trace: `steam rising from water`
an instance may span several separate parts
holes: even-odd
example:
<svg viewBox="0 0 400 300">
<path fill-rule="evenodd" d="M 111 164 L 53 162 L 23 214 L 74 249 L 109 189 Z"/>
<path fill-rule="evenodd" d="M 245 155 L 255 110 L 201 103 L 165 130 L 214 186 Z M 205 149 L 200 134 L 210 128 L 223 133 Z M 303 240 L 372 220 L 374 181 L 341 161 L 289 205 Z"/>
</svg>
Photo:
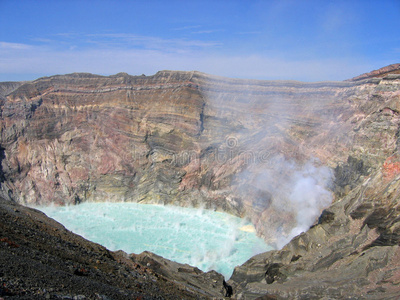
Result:
<svg viewBox="0 0 400 300">
<path fill-rule="evenodd" d="M 295 215 L 295 225 L 288 234 L 277 237 L 277 244 L 278 248 L 282 247 L 294 237 L 308 230 L 320 214 L 323 208 L 327 207 L 332 201 L 332 193 L 327 189 L 327 185 L 332 179 L 332 171 L 327 167 L 322 166 L 317 167 L 308 161 L 306 164 L 292 173 L 288 177 L 281 187 L 280 193 L 284 193 L 287 198 L 286 201 L 277 201 L 272 204 L 279 210 L 284 210 Z M 281 164 L 280 167 L 286 167 Z"/>
<path fill-rule="evenodd" d="M 313 155 L 318 152 L 318 140 L 313 138 L 325 133 L 336 121 L 331 115 L 326 113 L 322 108 L 331 101 L 334 101 L 334 97 L 316 96 L 311 89 L 309 94 L 305 91 L 310 88 L 299 83 L 295 89 L 287 82 L 287 88 L 282 88 L 282 83 L 272 82 L 264 85 L 249 81 L 249 85 L 238 85 L 234 82 L 210 80 L 210 88 L 203 91 L 207 98 L 210 112 L 215 112 L 215 118 L 225 120 L 219 128 L 214 126 L 207 129 L 225 136 L 225 140 L 220 148 L 226 152 L 224 165 L 230 164 L 236 166 L 230 199 L 234 199 L 233 207 L 244 207 L 245 214 L 250 217 L 258 232 L 264 236 L 268 242 L 274 243 L 277 248 L 281 248 L 297 235 L 308 230 L 322 212 L 334 199 L 330 187 L 333 180 L 333 173 L 330 168 L 324 166 Z"/>
<path fill-rule="evenodd" d="M 282 156 L 275 156 L 270 158 L 269 163 L 264 168 L 260 167 L 256 173 L 245 171 L 237 175 L 245 182 L 249 182 L 252 184 L 245 186 L 241 186 L 239 190 L 241 195 L 251 194 L 252 190 L 258 191 L 253 198 L 251 208 L 259 212 L 254 214 L 252 220 L 258 231 L 262 233 L 269 242 L 273 242 L 276 248 L 280 249 L 294 237 L 308 230 L 321 213 L 323 209 L 329 206 L 333 199 L 333 193 L 328 189 L 333 179 L 333 175 L 331 169 L 325 166 L 319 165 L 318 161 L 311 160 L 302 165 L 291 160 L 286 159 Z"/>
<path fill-rule="evenodd" d="M 272 249 L 260 238 L 256 236 L 254 228 L 248 221 L 223 213 L 198 209 L 131 203 L 84 203 L 76 206 L 60 207 L 50 206 L 38 208 L 67 227 L 74 232 L 83 236 L 88 239 L 101 244 L 112 250 L 121 249 L 128 253 L 140 253 L 146 250 L 153 252 L 168 259 L 183 263 L 187 263 L 204 271 L 214 269 L 229 278 L 234 267 L 241 264 L 254 255 Z"/>
</svg>

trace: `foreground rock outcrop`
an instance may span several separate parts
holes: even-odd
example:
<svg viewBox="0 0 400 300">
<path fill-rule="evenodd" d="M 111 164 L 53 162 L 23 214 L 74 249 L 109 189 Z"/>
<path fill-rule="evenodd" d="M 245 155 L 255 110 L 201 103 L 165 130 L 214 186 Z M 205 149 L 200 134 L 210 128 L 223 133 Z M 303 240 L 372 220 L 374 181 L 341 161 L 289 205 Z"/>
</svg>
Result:
<svg viewBox="0 0 400 300">
<path fill-rule="evenodd" d="M 162 71 L 153 76 L 132 76 L 122 73 L 107 77 L 88 74 L 75 74 L 47 77 L 24 83 L 0 83 L 1 118 L 0 171 L 1 194 L 4 198 L 25 204 L 48 203 L 65 204 L 86 201 L 129 201 L 203 207 L 220 210 L 251 219 L 259 233 L 270 243 L 282 246 L 296 234 L 303 231 L 281 250 L 258 255 L 236 269 L 228 284 L 233 287 L 233 298 L 252 299 L 263 296 L 304 299 L 335 298 L 364 298 L 377 299 L 399 295 L 399 231 L 398 184 L 400 176 L 399 138 L 400 86 L 399 65 L 393 65 L 343 82 L 304 83 L 291 81 L 265 81 L 230 79 L 193 72 Z M 174 270 L 183 270 L 166 262 L 167 268 L 162 268 L 162 259 L 148 254 L 147 258 L 137 257 L 139 263 L 152 259 L 155 272 L 169 278 L 178 278 Z M 193 285 L 212 280 L 202 275 Z"/>
<path fill-rule="evenodd" d="M 157 269 L 155 273 L 156 262 L 152 255 L 144 253 L 139 256 L 127 254 L 121 251 L 112 252 L 97 244 L 88 241 L 67 230 L 61 225 L 40 212 L 0 198 L 0 299 L 143 299 L 202 299 L 223 298 L 223 276 L 214 272 L 204 273 L 191 267 L 164 260 L 164 264 L 173 264 L 176 268 L 165 274 Z"/>
</svg>

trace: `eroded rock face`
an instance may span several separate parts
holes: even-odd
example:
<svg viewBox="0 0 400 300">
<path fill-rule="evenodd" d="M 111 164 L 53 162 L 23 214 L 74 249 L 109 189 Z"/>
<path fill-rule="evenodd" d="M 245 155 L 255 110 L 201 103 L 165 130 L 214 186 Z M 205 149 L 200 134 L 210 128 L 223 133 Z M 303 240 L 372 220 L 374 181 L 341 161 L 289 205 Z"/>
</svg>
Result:
<svg viewBox="0 0 400 300">
<path fill-rule="evenodd" d="M 378 299 L 395 298 L 400 295 L 398 274 L 400 269 L 399 262 L 400 251 L 399 247 L 398 218 L 398 178 L 388 182 L 383 181 L 384 174 L 379 170 L 326 210 L 311 229 L 295 238 L 280 251 L 274 251 L 256 256 L 241 266 L 236 268 L 230 282 L 234 287 L 237 299 L 253 299 L 264 294 L 277 295 L 284 298 L 293 299 L 319 299 L 325 297 L 337 299 L 349 298 Z"/>
<path fill-rule="evenodd" d="M 400 173 L 398 153 L 398 128 L 399 79 L 398 75 L 389 74 L 387 79 L 366 83 L 358 95 L 350 96 L 349 106 L 353 111 L 349 119 L 341 117 L 338 126 L 349 126 L 343 143 L 347 148 L 342 148 L 349 157 L 345 160 L 340 160 L 332 151 L 332 157 L 326 161 L 336 161 L 334 189 L 335 193 L 335 201 L 328 209 L 324 210 L 316 223 L 306 232 L 296 237 L 281 250 L 255 256 L 242 266 L 237 267 L 229 283 L 233 285 L 238 299 L 254 299 L 261 295 L 292 299 L 349 298 L 377 299 L 398 297 L 400 293 L 398 276 L 400 268 L 398 260 L 399 254 L 399 179 Z"/>
<path fill-rule="evenodd" d="M 229 283 L 234 287 L 234 297 L 248 299 L 268 294 L 292 298 L 317 297 L 321 295 L 377 298 L 384 293 L 391 295 L 398 293 L 398 231 L 397 184 L 400 173 L 399 140 L 400 79 L 397 66 L 352 81 L 338 82 L 304 83 L 289 81 L 263 81 L 228 79 L 195 72 L 162 71 L 153 76 L 132 76 L 122 73 L 108 77 L 85 74 L 73 74 L 43 78 L 17 86 L 9 87 L 2 92 L 1 147 L 1 194 L 22 203 L 78 203 L 82 201 L 130 201 L 195 206 L 224 210 L 233 214 L 250 218 L 258 231 L 268 242 L 283 246 L 294 234 L 309 228 L 301 219 L 311 219 L 312 228 L 299 236 L 281 250 L 258 255 L 236 270 Z M 317 209 L 310 214 L 305 204 L 311 199 Z"/>
</svg>

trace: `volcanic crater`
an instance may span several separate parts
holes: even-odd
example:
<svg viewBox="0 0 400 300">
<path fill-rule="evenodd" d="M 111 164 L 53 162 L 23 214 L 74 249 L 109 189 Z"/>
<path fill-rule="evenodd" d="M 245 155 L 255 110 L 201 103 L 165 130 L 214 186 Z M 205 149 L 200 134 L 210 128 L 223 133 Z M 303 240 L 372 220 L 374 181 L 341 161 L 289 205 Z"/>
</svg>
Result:
<svg viewBox="0 0 400 300">
<path fill-rule="evenodd" d="M 194 71 L 161 71 L 151 76 L 132 76 L 124 73 L 108 76 L 78 73 L 40 78 L 32 82 L 0 82 L 1 139 L 0 144 L 0 228 L 0 297 L 15 299 L 221 299 L 228 296 L 237 299 L 284 299 L 359 298 L 372 299 L 395 298 L 400 295 L 399 256 L 400 227 L 399 208 L 400 157 L 399 152 L 400 64 L 396 64 L 340 82 L 314 82 L 245 80 L 219 77 Z M 194 267 L 173 262 L 149 252 L 130 254 L 120 251 L 114 252 L 74 234 L 39 211 L 26 207 L 34 205 L 66 205 L 100 201 L 146 203 L 212 209 L 249 219 L 266 242 L 276 245 L 277 250 L 256 255 L 237 268 L 228 282 L 215 271 L 204 272 Z"/>
</svg>

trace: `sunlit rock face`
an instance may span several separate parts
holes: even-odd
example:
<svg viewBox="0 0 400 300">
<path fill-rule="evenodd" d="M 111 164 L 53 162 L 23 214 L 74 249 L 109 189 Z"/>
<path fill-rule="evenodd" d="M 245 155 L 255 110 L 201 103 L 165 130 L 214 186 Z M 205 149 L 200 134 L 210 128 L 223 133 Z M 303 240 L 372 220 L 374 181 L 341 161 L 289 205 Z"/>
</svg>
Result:
<svg viewBox="0 0 400 300">
<path fill-rule="evenodd" d="M 340 112 L 336 124 L 338 130 L 332 130 L 315 151 L 325 150 L 325 160 L 318 156 L 328 165 L 333 164 L 335 200 L 320 216 L 313 226 L 305 233 L 296 237 L 280 251 L 274 251 L 256 256 L 235 270 L 230 282 L 237 292 L 236 298 L 250 298 L 254 295 L 262 295 L 271 294 L 291 299 L 332 297 L 337 298 L 360 298 L 374 299 L 396 297 L 400 296 L 398 273 L 400 269 L 398 258 L 400 254 L 399 245 L 399 178 L 400 174 L 399 161 L 399 122 L 400 88 L 399 65 L 356 77 L 354 82 L 361 84 L 349 92 L 336 104 Z"/>
<path fill-rule="evenodd" d="M 230 282 L 237 297 L 250 298 L 270 293 L 290 298 L 328 295 L 338 297 L 367 295 L 371 298 L 398 293 L 399 246 L 398 199 L 400 167 L 399 144 L 400 79 L 399 66 L 394 65 L 348 81 L 337 82 L 303 83 L 291 81 L 264 81 L 229 79 L 193 72 L 162 71 L 152 76 L 132 76 L 122 73 L 107 77 L 88 74 L 76 74 L 48 77 L 25 83 L 1 83 L 1 194 L 22 203 L 60 204 L 107 200 L 173 204 L 183 206 L 198 206 L 226 211 L 235 215 L 248 217 L 266 240 L 280 247 L 302 231 L 307 231 L 295 238 L 281 250 L 258 255 L 236 269 Z"/>
<path fill-rule="evenodd" d="M 3 92 L 1 144 L 4 152 L 2 166 L 5 180 L 2 185 L 3 193 L 23 203 L 50 203 L 63 204 L 87 201 L 131 201 L 145 203 L 159 203 L 212 208 L 251 218 L 259 233 L 269 240 L 282 245 L 288 240 L 276 241 L 277 232 L 289 238 L 294 237 L 291 233 L 302 220 L 302 215 L 310 221 L 295 233 L 303 232 L 333 200 L 334 196 L 344 195 L 373 168 L 380 168 L 397 147 L 398 101 L 398 78 L 371 79 L 366 81 L 304 83 L 289 81 L 265 81 L 230 79 L 193 72 L 162 71 L 153 76 L 132 76 L 122 73 L 107 77 L 88 74 L 73 74 L 41 78 L 35 81 L 9 87 Z M 305 194 L 314 199 L 315 212 L 310 216 L 298 209 L 301 203 L 297 196 Z M 352 160 L 362 165 L 360 170 L 351 170 Z M 396 158 L 391 158 L 390 163 L 396 163 Z"/>
</svg>

